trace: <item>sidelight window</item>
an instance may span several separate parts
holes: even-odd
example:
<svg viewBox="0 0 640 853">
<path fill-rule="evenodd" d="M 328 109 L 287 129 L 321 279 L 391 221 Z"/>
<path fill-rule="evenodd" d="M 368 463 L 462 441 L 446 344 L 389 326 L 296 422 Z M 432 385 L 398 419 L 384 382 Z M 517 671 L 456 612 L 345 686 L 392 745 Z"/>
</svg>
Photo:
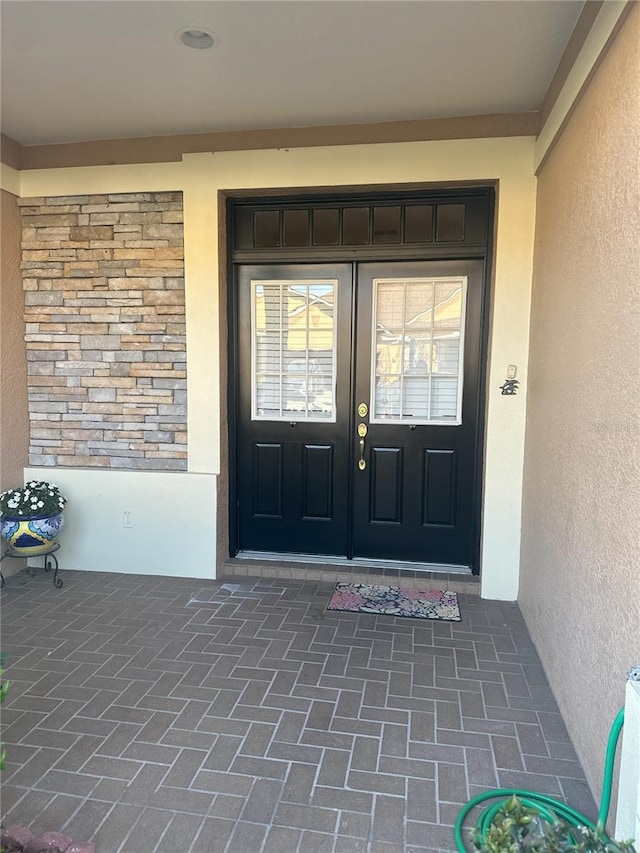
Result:
<svg viewBox="0 0 640 853">
<path fill-rule="evenodd" d="M 382 422 L 390 420 L 412 424 L 457 425 L 461 423 L 463 375 L 464 323 L 467 277 L 442 278 L 374 279 L 374 328 L 372 361 L 372 420 Z"/>
<path fill-rule="evenodd" d="M 320 421 L 336 422 L 335 390 L 336 386 L 336 342 L 335 327 L 337 284 L 335 280 L 291 280 L 287 281 L 252 281 L 252 420 Z"/>
</svg>

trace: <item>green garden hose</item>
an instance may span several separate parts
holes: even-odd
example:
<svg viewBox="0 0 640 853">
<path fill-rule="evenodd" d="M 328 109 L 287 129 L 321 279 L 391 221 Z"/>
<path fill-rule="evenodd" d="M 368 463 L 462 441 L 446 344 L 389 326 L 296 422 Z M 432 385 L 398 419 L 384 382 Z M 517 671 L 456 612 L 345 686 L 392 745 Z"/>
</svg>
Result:
<svg viewBox="0 0 640 853">
<path fill-rule="evenodd" d="M 596 824 L 578 811 L 551 797 L 540 793 L 517 789 L 496 789 L 479 794 L 467 802 L 458 814 L 454 828 L 454 837 L 459 853 L 467 853 L 468 849 L 465 845 L 463 838 L 464 821 L 473 809 L 486 801 L 496 800 L 483 809 L 479 816 L 476 828 L 480 838 L 484 838 L 498 812 L 513 795 L 517 796 L 525 807 L 536 810 L 544 821 L 552 823 L 559 819 L 574 827 L 582 826 L 592 829 L 607 838 L 604 831 L 609 812 L 616 750 L 620 732 L 624 722 L 624 709 L 621 709 L 616 716 L 610 730 L 605 759 L 601 800 Z"/>
</svg>

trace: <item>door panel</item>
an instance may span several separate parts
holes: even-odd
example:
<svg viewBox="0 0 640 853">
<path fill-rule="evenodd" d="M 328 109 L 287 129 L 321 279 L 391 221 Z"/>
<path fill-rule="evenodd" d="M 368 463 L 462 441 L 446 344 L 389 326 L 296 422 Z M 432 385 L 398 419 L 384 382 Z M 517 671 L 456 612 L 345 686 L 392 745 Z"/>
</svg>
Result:
<svg viewBox="0 0 640 853">
<path fill-rule="evenodd" d="M 238 543 L 241 550 L 348 555 L 349 443 L 352 287 L 352 266 L 348 264 L 324 264 L 320 265 L 264 265 L 239 267 L 237 279 L 238 295 L 237 327 L 239 388 L 237 434 Z"/>
<path fill-rule="evenodd" d="M 369 415 L 356 421 L 367 425 L 364 471 L 353 464 L 353 556 L 471 566 L 475 533 L 474 499 L 477 444 L 478 384 L 483 267 L 482 261 L 449 261 L 359 264 L 357 279 L 357 343 L 355 399 L 369 405 Z"/>
<path fill-rule="evenodd" d="M 370 518 L 371 522 L 379 522 L 401 524 L 402 520 L 403 452 L 402 448 L 380 447 L 373 447 L 371 451 L 370 496 L 371 507 Z"/>
<path fill-rule="evenodd" d="M 455 450 L 424 449 L 423 497 L 423 525 L 442 525 L 455 526 L 455 518 L 457 499 L 457 467 L 456 463 L 457 455 Z"/>
<path fill-rule="evenodd" d="M 283 511 L 283 476 L 283 444 L 272 444 L 256 443 L 253 448 L 254 454 L 254 462 L 253 466 L 254 476 L 253 490 L 254 498 L 254 515 L 276 518 L 281 518 Z"/>
<path fill-rule="evenodd" d="M 303 449 L 303 482 L 302 515 L 304 519 L 316 519 L 333 520 L 333 495 L 335 486 L 334 479 L 333 446 L 329 445 L 305 445 Z"/>
</svg>

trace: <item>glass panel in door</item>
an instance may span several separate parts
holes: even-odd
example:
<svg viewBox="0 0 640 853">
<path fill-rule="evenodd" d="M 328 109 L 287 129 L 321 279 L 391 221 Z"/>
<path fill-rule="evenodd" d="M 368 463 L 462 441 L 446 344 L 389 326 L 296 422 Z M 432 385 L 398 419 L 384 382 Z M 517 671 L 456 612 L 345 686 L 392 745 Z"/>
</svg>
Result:
<svg viewBox="0 0 640 853">
<path fill-rule="evenodd" d="M 464 311 L 467 283 L 466 277 L 450 278 L 374 279 L 373 284 L 374 316 L 373 321 L 372 386 L 375 390 L 372 399 L 371 420 L 375 422 L 390 420 L 417 425 L 460 424 L 463 381 Z"/>
<path fill-rule="evenodd" d="M 304 280 L 294 281 L 267 281 L 255 280 L 251 282 L 251 306 L 252 352 L 251 373 L 253 378 L 251 411 L 253 420 L 275 420 L 336 421 L 336 341 L 335 328 L 337 280 L 311 281 Z"/>
</svg>

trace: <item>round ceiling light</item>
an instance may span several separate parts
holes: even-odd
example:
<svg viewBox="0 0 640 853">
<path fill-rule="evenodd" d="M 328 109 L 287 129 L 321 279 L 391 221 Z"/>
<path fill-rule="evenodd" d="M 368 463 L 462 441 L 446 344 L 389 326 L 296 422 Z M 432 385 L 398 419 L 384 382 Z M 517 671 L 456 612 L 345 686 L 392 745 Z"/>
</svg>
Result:
<svg viewBox="0 0 640 853">
<path fill-rule="evenodd" d="M 202 27 L 191 26 L 179 29 L 176 33 L 177 39 L 183 44 L 188 47 L 201 50 L 217 46 L 220 40 L 218 36 L 212 31 Z"/>
</svg>

